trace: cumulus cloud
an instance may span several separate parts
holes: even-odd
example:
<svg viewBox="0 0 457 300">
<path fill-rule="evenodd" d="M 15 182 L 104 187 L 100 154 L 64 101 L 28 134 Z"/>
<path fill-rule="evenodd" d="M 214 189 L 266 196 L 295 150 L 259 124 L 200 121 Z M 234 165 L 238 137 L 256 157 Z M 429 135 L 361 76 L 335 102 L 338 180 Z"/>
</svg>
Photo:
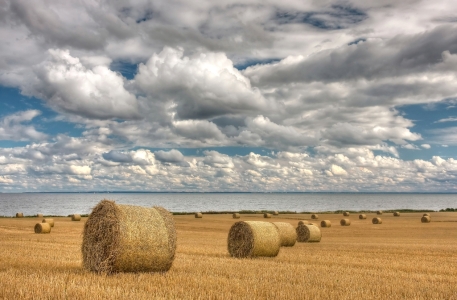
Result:
<svg viewBox="0 0 457 300">
<path fill-rule="evenodd" d="M 432 147 L 428 144 L 421 144 L 421 147 L 425 149 L 429 149 Z"/>
<path fill-rule="evenodd" d="M 37 131 L 34 126 L 30 125 L 25 125 L 22 123 L 29 122 L 41 114 L 41 112 L 37 110 L 27 110 L 3 117 L 0 121 L 1 126 L 0 129 L 0 140 L 26 141 L 33 140 L 44 140 L 49 136 L 44 133 Z"/>
</svg>

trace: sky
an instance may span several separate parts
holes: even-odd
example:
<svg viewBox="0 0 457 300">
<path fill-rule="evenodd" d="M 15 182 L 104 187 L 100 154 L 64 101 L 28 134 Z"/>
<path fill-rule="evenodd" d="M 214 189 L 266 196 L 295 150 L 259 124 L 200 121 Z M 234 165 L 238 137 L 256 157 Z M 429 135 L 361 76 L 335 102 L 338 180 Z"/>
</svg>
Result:
<svg viewBox="0 0 457 300">
<path fill-rule="evenodd" d="M 198 1 L 169 0 L 165 1 L 96 1 L 0 0 L 0 192 L 174 191 L 185 192 L 457 192 L 457 2 L 450 0 L 421 1 L 407 0 L 300 1 L 296 0 Z"/>
</svg>

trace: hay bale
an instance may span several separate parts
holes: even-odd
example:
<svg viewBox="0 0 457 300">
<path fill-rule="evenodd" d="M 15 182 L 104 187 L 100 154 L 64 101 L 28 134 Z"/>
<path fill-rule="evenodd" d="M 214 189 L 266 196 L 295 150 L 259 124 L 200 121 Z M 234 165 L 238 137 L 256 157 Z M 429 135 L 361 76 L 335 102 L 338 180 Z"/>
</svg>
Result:
<svg viewBox="0 0 457 300">
<path fill-rule="evenodd" d="M 378 214 L 376 215 L 381 215 L 384 213 L 380 210 L 379 209 L 376 213 Z"/>
<path fill-rule="evenodd" d="M 317 226 L 313 225 L 299 225 L 296 229 L 297 237 L 297 241 L 300 242 L 320 242 L 321 238 L 321 232 L 319 228 Z"/>
<path fill-rule="evenodd" d="M 54 227 L 54 219 L 46 218 L 42 220 L 42 223 L 49 223 L 51 227 Z"/>
<path fill-rule="evenodd" d="M 281 246 L 288 247 L 294 246 L 296 242 L 297 238 L 296 230 L 295 229 L 290 223 L 282 222 L 273 222 L 273 224 L 277 227 L 280 237 L 281 242 Z"/>
<path fill-rule="evenodd" d="M 424 213 L 423 216 L 429 216 L 430 218 L 430 214 L 428 213 Z"/>
<path fill-rule="evenodd" d="M 278 216 L 279 214 L 279 212 L 278 211 L 274 211 L 273 214 L 273 215 Z"/>
<path fill-rule="evenodd" d="M 168 211 L 160 207 L 149 208 L 129 205 L 120 205 L 108 200 L 102 200 L 93 210 L 84 226 L 82 249 L 83 265 L 87 270 L 99 273 L 134 272 L 141 272 L 168 271 L 172 265 L 176 249 L 176 232 L 173 217 Z"/>
<path fill-rule="evenodd" d="M 372 224 L 382 224 L 382 219 L 378 217 L 376 217 L 372 219 Z"/>
<path fill-rule="evenodd" d="M 35 216 L 38 218 L 43 218 L 43 214 L 39 213 Z"/>
<path fill-rule="evenodd" d="M 273 216 L 269 213 L 264 213 L 263 217 L 264 215 L 264 218 L 270 218 Z"/>
<path fill-rule="evenodd" d="M 343 216 L 350 216 L 350 213 L 346 211 L 346 212 L 343 213 Z"/>
<path fill-rule="evenodd" d="M 308 225 L 312 224 L 312 223 L 306 220 L 300 220 L 298 223 L 299 227 L 301 225 Z"/>
<path fill-rule="evenodd" d="M 16 212 L 16 218 L 23 218 L 24 216 L 22 212 L 18 212 L 17 214 Z"/>
<path fill-rule="evenodd" d="M 359 219 L 366 219 L 367 218 L 365 214 L 360 214 L 359 217 Z"/>
<path fill-rule="evenodd" d="M 81 216 L 78 214 L 74 214 L 71 216 L 71 220 L 74 221 L 79 221 L 81 220 Z"/>
<path fill-rule="evenodd" d="M 311 217 L 311 219 L 318 219 L 318 215 L 316 214 L 312 214 Z"/>
<path fill-rule="evenodd" d="M 51 231 L 51 225 L 48 223 L 37 223 L 34 228 L 34 232 L 38 234 L 50 233 Z"/>
<path fill-rule="evenodd" d="M 400 216 L 400 212 L 394 212 L 393 215 L 395 217 L 399 217 Z"/>
<path fill-rule="evenodd" d="M 341 219 L 340 221 L 340 225 L 343 226 L 350 226 L 351 222 L 350 219 Z"/>
<path fill-rule="evenodd" d="M 423 223 L 430 223 L 431 221 L 431 217 L 429 216 L 422 216 L 421 221 Z"/>
<path fill-rule="evenodd" d="M 238 213 L 233 213 L 232 217 L 234 218 L 232 219 L 239 219 L 240 218 L 240 214 Z"/>
<path fill-rule="evenodd" d="M 202 213 L 200 212 L 198 212 L 194 214 L 195 218 L 202 218 Z"/>
<path fill-rule="evenodd" d="M 327 220 L 323 220 L 322 222 L 321 220 L 321 227 L 331 227 L 331 221 Z"/>
<path fill-rule="evenodd" d="M 258 221 L 239 221 L 231 226 L 228 236 L 228 252 L 233 257 L 241 258 L 261 256 L 273 257 L 278 255 L 281 244 L 281 238 L 277 227 L 273 223 Z"/>
</svg>

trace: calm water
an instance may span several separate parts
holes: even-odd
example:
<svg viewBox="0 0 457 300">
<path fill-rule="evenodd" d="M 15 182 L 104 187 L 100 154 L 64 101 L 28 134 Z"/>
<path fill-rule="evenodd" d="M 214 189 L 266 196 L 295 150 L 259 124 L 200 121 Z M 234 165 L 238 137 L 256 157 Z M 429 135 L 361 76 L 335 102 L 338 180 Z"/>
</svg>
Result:
<svg viewBox="0 0 457 300">
<path fill-rule="evenodd" d="M 333 193 L 295 194 L 274 193 L 270 194 L 258 193 L 213 194 L 209 193 L 198 194 L 190 193 L 155 193 L 147 194 L 117 193 L 113 194 L 63 193 L 59 194 L 53 193 L 29 193 L 25 194 L 0 194 L 0 216 L 13 216 L 17 212 L 22 212 L 26 215 L 32 215 L 38 213 L 42 213 L 46 215 L 60 215 L 64 216 L 75 213 L 87 214 L 102 199 L 111 199 L 120 204 L 130 204 L 144 206 L 162 206 L 171 211 L 176 212 L 217 211 L 260 210 L 303 211 L 367 210 L 410 209 L 428 209 L 437 210 L 445 208 L 457 208 L 457 194 L 350 194 L 346 193 L 340 194 Z"/>
</svg>

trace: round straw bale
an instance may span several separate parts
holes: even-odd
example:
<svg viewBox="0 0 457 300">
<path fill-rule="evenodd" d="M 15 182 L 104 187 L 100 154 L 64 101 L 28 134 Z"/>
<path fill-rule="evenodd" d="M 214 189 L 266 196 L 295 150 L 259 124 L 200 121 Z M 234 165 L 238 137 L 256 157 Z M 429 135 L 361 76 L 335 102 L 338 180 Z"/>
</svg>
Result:
<svg viewBox="0 0 457 300">
<path fill-rule="evenodd" d="M 23 218 L 24 216 L 22 212 L 18 212 L 17 214 L 16 212 L 16 218 Z"/>
<path fill-rule="evenodd" d="M 50 233 L 51 231 L 51 227 L 49 223 L 37 223 L 34 228 L 34 232 L 38 234 L 45 233 Z"/>
<path fill-rule="evenodd" d="M 313 223 L 308 222 L 310 221 L 304 220 L 300 220 L 298 223 L 298 225 L 308 225 Z"/>
<path fill-rule="evenodd" d="M 238 213 L 233 213 L 232 217 L 235 219 L 239 219 L 240 218 L 240 214 Z"/>
<path fill-rule="evenodd" d="M 384 213 L 380 210 L 379 209 L 376 213 L 378 214 L 376 215 L 381 215 Z"/>
<path fill-rule="evenodd" d="M 74 214 L 71 216 L 71 220 L 74 221 L 79 221 L 81 220 L 81 216 L 78 214 Z"/>
<path fill-rule="evenodd" d="M 273 214 L 274 215 L 276 216 L 280 214 L 279 213 L 278 211 L 274 211 Z"/>
<path fill-rule="evenodd" d="M 319 228 L 317 226 L 313 225 L 300 225 L 296 228 L 297 236 L 297 241 L 300 242 L 320 242 L 321 238 L 321 232 Z"/>
<path fill-rule="evenodd" d="M 35 216 L 38 218 L 43 218 L 43 214 L 39 213 Z"/>
<path fill-rule="evenodd" d="M 53 219 L 46 218 L 42 220 L 42 223 L 49 223 L 51 227 L 54 227 L 54 219 Z"/>
<path fill-rule="evenodd" d="M 270 218 L 273 216 L 269 213 L 264 213 L 264 218 Z"/>
<path fill-rule="evenodd" d="M 346 212 L 343 213 L 343 216 L 350 216 L 350 213 L 346 211 Z"/>
<path fill-rule="evenodd" d="M 393 216 L 398 217 L 400 216 L 400 212 L 395 212 L 394 211 Z"/>
<path fill-rule="evenodd" d="M 429 216 L 424 216 L 421 218 L 421 222 L 424 223 L 430 223 L 431 221 L 431 217 Z"/>
<path fill-rule="evenodd" d="M 341 219 L 340 221 L 340 225 L 343 226 L 350 226 L 351 222 L 350 219 Z"/>
<path fill-rule="evenodd" d="M 108 200 L 102 200 L 93 210 L 84 226 L 82 249 L 83 266 L 88 270 L 100 273 L 131 272 L 143 272 L 168 271 L 173 263 L 176 247 L 176 232 L 173 218 L 168 211 L 160 207 L 149 208 L 129 205 L 120 205 Z"/>
<path fill-rule="evenodd" d="M 194 214 L 195 216 L 195 218 L 202 218 L 202 213 L 200 212 L 198 212 Z"/>
<path fill-rule="evenodd" d="M 233 257 L 241 258 L 261 256 L 273 257 L 276 256 L 279 252 L 281 244 L 281 238 L 277 227 L 273 223 L 258 221 L 239 221 L 231 226 L 228 236 L 228 252 Z"/>
<path fill-rule="evenodd" d="M 318 215 L 316 214 L 312 214 L 311 217 L 311 219 L 318 219 Z"/>
<path fill-rule="evenodd" d="M 382 224 L 382 219 L 378 217 L 376 217 L 372 219 L 372 223 L 375 224 Z"/>
<path fill-rule="evenodd" d="M 424 213 L 423 216 L 429 216 L 430 218 L 430 214 L 428 213 Z"/>
<path fill-rule="evenodd" d="M 325 220 L 321 221 L 321 227 L 331 227 L 331 221 L 329 220 Z"/>
<path fill-rule="evenodd" d="M 366 219 L 367 218 L 365 214 L 360 214 L 359 217 L 359 219 Z"/>
<path fill-rule="evenodd" d="M 281 242 L 281 246 L 290 247 L 295 245 L 297 238 L 297 234 L 295 229 L 290 223 L 282 222 L 273 222 L 273 223 L 277 228 L 280 236 Z"/>
</svg>

